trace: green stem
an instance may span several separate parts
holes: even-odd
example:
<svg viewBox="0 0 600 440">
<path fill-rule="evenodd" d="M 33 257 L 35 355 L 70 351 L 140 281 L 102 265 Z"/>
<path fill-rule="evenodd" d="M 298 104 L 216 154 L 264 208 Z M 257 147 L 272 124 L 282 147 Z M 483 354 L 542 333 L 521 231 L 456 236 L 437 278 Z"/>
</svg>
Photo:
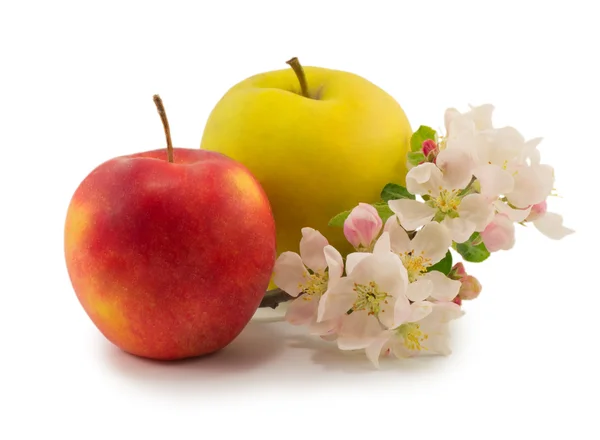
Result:
<svg viewBox="0 0 600 440">
<path fill-rule="evenodd" d="M 308 86 L 305 73 L 302 66 L 299 61 L 297 57 L 294 57 L 286 62 L 289 66 L 290 65 L 297 77 L 300 84 L 302 97 L 303 96 L 307 98 L 310 98 L 308 90 Z"/>
</svg>

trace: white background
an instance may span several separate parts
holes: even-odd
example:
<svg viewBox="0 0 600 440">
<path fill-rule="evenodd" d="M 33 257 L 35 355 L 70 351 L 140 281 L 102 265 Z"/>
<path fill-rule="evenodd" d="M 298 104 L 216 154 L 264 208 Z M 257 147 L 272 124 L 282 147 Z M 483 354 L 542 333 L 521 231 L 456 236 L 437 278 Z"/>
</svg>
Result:
<svg viewBox="0 0 600 440">
<path fill-rule="evenodd" d="M 0 439 L 252 438 L 439 438 L 598 438 L 599 309 L 598 262 L 599 152 L 599 34 L 594 2 L 456 1 L 431 2 L 229 1 L 188 2 L 34 2 L 0 1 L 0 253 Z M 413 125 L 441 126 L 444 108 L 491 102 L 497 107 L 495 123 L 515 126 L 527 137 L 543 136 L 542 158 L 555 167 L 560 198 L 552 205 L 578 233 L 556 243 L 531 228 L 518 228 L 517 246 L 470 270 L 485 284 L 480 299 L 465 305 L 467 314 L 455 324 L 452 357 L 385 363 L 382 371 L 374 371 L 362 357 L 344 355 L 330 345 L 318 343 L 283 323 L 252 323 L 232 345 L 214 356 L 189 362 L 166 364 L 148 362 L 123 354 L 103 339 L 80 307 L 69 283 L 62 254 L 64 215 L 75 187 L 95 166 L 111 157 L 165 146 L 162 131 L 151 96 L 159 92 L 167 105 L 175 146 L 198 148 L 205 120 L 214 104 L 231 85 L 253 74 L 286 67 L 285 61 L 293 56 L 308 64 L 352 71 L 380 85 L 400 102 Z"/>
</svg>

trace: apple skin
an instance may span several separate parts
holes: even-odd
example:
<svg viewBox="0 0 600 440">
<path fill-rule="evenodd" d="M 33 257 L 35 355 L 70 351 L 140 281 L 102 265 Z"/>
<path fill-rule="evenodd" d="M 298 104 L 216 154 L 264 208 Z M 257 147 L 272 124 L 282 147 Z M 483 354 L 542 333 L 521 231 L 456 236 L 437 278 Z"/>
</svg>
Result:
<svg viewBox="0 0 600 440">
<path fill-rule="evenodd" d="M 371 203 L 380 200 L 380 192 L 387 183 L 393 182 L 403 185 L 407 171 L 406 156 L 410 148 L 411 126 L 402 108 L 394 98 L 370 81 L 352 73 L 317 67 L 304 67 L 310 95 L 314 99 L 303 97 L 300 93 L 299 81 L 291 68 L 262 73 L 242 81 L 230 89 L 214 107 L 204 128 L 201 148 L 220 152 L 244 164 L 260 182 L 269 198 L 277 225 L 277 240 L 278 252 L 297 251 L 303 227 L 312 227 L 323 233 L 334 246 L 345 255 L 353 249 L 344 238 L 342 228 L 328 227 L 328 221 L 337 214 L 353 208 L 360 202 Z"/>
<path fill-rule="evenodd" d="M 101 164 L 86 177 L 74 193 L 67 212 L 65 227 L 65 255 L 68 272 L 75 292 L 86 313 L 105 337 L 126 352 L 146 358 L 171 360 L 204 355 L 225 347 L 243 330 L 255 312 L 268 286 L 276 256 L 275 226 L 269 202 L 261 186 L 243 165 L 219 153 L 192 149 L 174 148 L 174 163 L 168 163 L 166 150 L 157 150 L 115 158 Z"/>
</svg>

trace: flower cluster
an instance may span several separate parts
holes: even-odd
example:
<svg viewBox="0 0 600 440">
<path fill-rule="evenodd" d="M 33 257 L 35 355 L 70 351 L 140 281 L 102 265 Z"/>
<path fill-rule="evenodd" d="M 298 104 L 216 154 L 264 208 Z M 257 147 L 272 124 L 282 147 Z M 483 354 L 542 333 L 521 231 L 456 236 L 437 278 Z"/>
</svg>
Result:
<svg viewBox="0 0 600 440">
<path fill-rule="evenodd" d="M 361 203 L 353 209 L 335 216 L 329 225 L 343 227 L 344 235 L 356 250 L 344 258 L 320 232 L 308 227 L 301 229 L 300 253 L 283 252 L 277 260 L 274 272 L 274 283 L 293 298 L 285 317 L 291 324 L 307 326 L 312 334 L 336 342 L 341 350 L 364 350 L 368 358 L 377 366 L 382 354 L 392 354 L 400 358 L 423 354 L 450 354 L 448 324 L 463 314 L 462 301 L 475 299 L 481 291 L 480 281 L 466 272 L 462 262 L 452 263 L 457 253 L 467 262 L 485 261 L 493 252 L 511 249 L 515 242 L 515 224 L 532 223 L 542 233 L 553 239 L 560 239 L 574 231 L 563 226 L 562 217 L 547 211 L 547 200 L 552 194 L 554 183 L 554 169 L 540 161 L 539 138 L 526 141 L 518 131 L 511 127 L 496 128 L 492 124 L 492 105 L 484 105 L 463 113 L 451 108 L 445 114 L 445 136 L 438 136 L 432 128 L 422 126 L 413 134 L 407 160 L 410 168 L 406 178 L 406 187 L 391 183 L 382 188 L 381 201 L 372 204 Z"/>
</svg>

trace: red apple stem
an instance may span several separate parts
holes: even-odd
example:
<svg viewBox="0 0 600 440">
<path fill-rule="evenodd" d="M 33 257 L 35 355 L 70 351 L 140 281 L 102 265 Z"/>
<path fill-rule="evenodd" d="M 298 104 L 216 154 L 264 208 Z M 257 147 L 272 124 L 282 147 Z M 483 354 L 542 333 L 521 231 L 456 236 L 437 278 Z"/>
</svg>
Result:
<svg viewBox="0 0 600 440">
<path fill-rule="evenodd" d="M 153 98 L 155 104 L 163 125 L 167 143 L 167 154 L 169 163 L 173 163 L 174 160 L 173 155 L 173 149 L 169 125 L 164 106 L 162 100 L 157 93 Z"/>
<path fill-rule="evenodd" d="M 266 308 L 268 307 L 273 309 L 277 308 L 280 303 L 286 302 L 291 300 L 295 298 L 278 288 L 276 289 L 270 290 L 266 292 L 258 308 Z"/>
<path fill-rule="evenodd" d="M 290 65 L 297 77 L 300 84 L 302 97 L 303 96 L 307 98 L 310 98 L 308 90 L 308 86 L 304 70 L 297 57 L 294 57 L 286 62 L 289 66 Z"/>
</svg>

